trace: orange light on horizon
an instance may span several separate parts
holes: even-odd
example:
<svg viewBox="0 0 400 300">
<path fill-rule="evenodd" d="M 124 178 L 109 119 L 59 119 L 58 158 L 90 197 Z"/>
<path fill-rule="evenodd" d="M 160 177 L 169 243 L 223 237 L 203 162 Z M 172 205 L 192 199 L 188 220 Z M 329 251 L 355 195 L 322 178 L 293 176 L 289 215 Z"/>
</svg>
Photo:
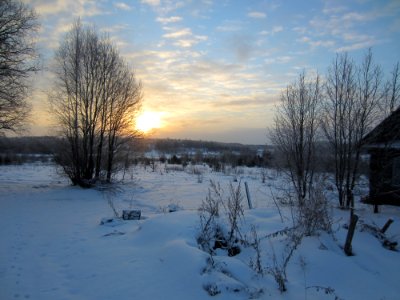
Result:
<svg viewBox="0 0 400 300">
<path fill-rule="evenodd" d="M 163 123 L 161 119 L 161 117 L 163 113 L 159 112 L 149 111 L 143 111 L 136 119 L 136 129 L 144 133 L 147 133 L 154 129 L 160 128 L 163 127 Z"/>
</svg>

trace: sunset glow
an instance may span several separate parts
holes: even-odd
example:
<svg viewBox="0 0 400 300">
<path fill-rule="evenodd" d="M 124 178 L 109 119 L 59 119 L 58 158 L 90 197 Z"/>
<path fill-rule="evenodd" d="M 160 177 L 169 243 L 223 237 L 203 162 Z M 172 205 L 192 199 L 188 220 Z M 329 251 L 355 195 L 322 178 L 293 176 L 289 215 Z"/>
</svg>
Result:
<svg viewBox="0 0 400 300">
<path fill-rule="evenodd" d="M 152 130 L 158 128 L 162 127 L 161 114 L 160 112 L 144 111 L 137 117 L 136 122 L 136 129 L 145 133 L 147 133 Z"/>
<path fill-rule="evenodd" d="M 41 25 L 37 39 L 44 67 L 42 71 L 36 74 L 30 98 L 34 117 L 31 132 L 36 135 L 47 135 L 53 131 L 51 116 L 35 117 L 48 110 L 46 98 L 54 75 L 49 71 L 54 54 L 79 15 L 83 24 L 92 26 L 112 40 L 118 51 L 135 72 L 136 80 L 142 83 L 143 109 L 137 121 L 136 129 L 160 138 L 181 138 L 259 144 L 266 144 L 266 130 L 273 127 L 276 106 L 280 104 L 281 91 L 295 80 L 303 70 L 308 74 L 325 74 L 336 54 L 347 52 L 353 60 L 360 61 L 368 49 L 372 48 L 374 61 L 381 66 L 386 81 L 390 76 L 394 64 L 400 60 L 400 0 L 363 1 L 359 0 L 321 0 L 299 1 L 265 0 L 244 1 L 188 0 L 173 1 L 161 0 L 122 1 L 22 0 L 37 11 Z"/>
</svg>

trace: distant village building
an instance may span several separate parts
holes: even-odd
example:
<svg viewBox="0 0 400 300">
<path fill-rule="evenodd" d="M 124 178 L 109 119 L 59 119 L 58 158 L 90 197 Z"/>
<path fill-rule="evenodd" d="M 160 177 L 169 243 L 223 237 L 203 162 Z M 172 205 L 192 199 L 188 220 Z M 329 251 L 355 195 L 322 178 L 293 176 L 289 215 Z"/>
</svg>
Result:
<svg viewBox="0 0 400 300">
<path fill-rule="evenodd" d="M 368 202 L 375 204 L 391 204 L 400 205 L 400 107 L 399 107 L 371 131 L 363 140 L 365 147 L 370 155 L 370 169 L 369 180 L 370 190 Z"/>
</svg>

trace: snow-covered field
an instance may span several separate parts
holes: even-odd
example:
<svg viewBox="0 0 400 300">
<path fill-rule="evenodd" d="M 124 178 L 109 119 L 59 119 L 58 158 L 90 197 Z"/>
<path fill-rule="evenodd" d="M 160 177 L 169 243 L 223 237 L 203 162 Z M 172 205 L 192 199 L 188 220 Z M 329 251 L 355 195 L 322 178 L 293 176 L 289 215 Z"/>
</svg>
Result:
<svg viewBox="0 0 400 300">
<path fill-rule="evenodd" d="M 245 169 L 237 174 L 213 173 L 204 167 L 200 176 L 187 171 L 173 170 L 166 171 L 162 165 L 155 171 L 138 166 L 125 175 L 125 179 L 112 190 L 86 189 L 70 186 L 68 180 L 57 174 L 54 166 L 47 164 L 28 164 L 18 166 L 0 166 L 0 299 L 232 299 L 369 299 L 400 299 L 400 253 L 383 248 L 379 240 L 358 225 L 353 241 L 354 256 L 347 257 L 342 249 L 348 231 L 342 226 L 348 222 L 349 212 L 336 209 L 337 202 L 332 200 L 333 234 L 322 233 L 318 236 L 304 238 L 287 265 L 287 292 L 280 293 L 275 279 L 269 272 L 274 266 L 282 263 L 285 236 L 264 237 L 291 225 L 290 208 L 281 206 L 282 221 L 277 207 L 271 197 L 271 191 L 278 195 L 278 187 L 285 184 L 274 171 L 269 169 L 267 183 L 262 183 L 258 169 Z M 242 224 L 243 232 L 255 225 L 261 246 L 260 259 L 264 274 L 259 274 L 250 267 L 250 262 L 255 260 L 255 250 L 244 247 L 239 255 L 230 257 L 220 250 L 210 261 L 210 256 L 198 247 L 196 240 L 199 229 L 199 214 L 197 210 L 207 195 L 210 180 L 218 182 L 225 191 L 235 175 L 242 184 L 248 182 L 254 208 L 249 210 L 244 199 L 245 212 Z M 385 235 L 398 242 L 400 235 L 400 208 L 383 206 L 380 214 L 373 214 L 370 207 L 357 202 L 356 214 L 360 216 L 360 224 L 368 224 L 380 227 L 391 217 L 394 221 Z M 116 221 L 100 226 L 101 219 L 114 216 L 109 203 L 113 203 L 118 213 L 125 209 L 141 209 L 143 218 L 138 221 Z M 170 208 L 178 208 L 177 212 L 169 212 Z"/>
</svg>

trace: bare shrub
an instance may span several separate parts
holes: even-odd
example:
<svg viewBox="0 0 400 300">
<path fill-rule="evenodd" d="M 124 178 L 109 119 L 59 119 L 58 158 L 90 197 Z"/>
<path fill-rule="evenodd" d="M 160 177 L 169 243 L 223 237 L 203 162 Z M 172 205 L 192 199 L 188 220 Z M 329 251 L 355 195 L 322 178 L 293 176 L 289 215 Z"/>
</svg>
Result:
<svg viewBox="0 0 400 300">
<path fill-rule="evenodd" d="M 283 292 L 287 290 L 286 286 L 287 278 L 286 272 L 287 266 L 294 253 L 298 246 L 301 242 L 303 235 L 301 229 L 300 231 L 295 227 L 291 229 L 284 231 L 284 234 L 287 234 L 286 245 L 285 243 L 284 249 L 282 253 L 281 259 L 278 260 L 276 253 L 271 240 L 269 240 L 271 245 L 272 253 L 272 265 L 267 268 L 267 272 L 273 276 L 278 285 L 279 291 Z"/>
<path fill-rule="evenodd" d="M 272 256 L 272 265 L 267 268 L 268 273 L 272 275 L 278 285 L 278 288 L 280 292 L 284 292 L 287 290 L 286 285 L 286 271 L 282 264 L 279 264 L 276 255 L 276 254 L 273 246 L 271 242 Z"/>
<path fill-rule="evenodd" d="M 213 245 L 211 245 L 212 241 L 216 242 L 215 241 L 216 235 L 218 228 L 217 220 L 216 220 L 219 216 L 219 208 L 222 202 L 222 191 L 220 185 L 210 180 L 210 186 L 208 190 L 208 194 L 205 199 L 202 203 L 199 209 L 200 223 L 200 233 L 198 237 L 197 236 L 197 241 L 201 248 L 209 253 L 213 253 Z"/>
<path fill-rule="evenodd" d="M 192 165 L 188 172 L 191 174 L 195 175 L 197 177 L 197 181 L 198 183 L 202 183 L 204 178 L 204 169 L 198 166 L 194 166 Z"/>
<path fill-rule="evenodd" d="M 268 174 L 267 169 L 262 167 L 260 170 L 260 174 L 262 183 L 266 183 L 266 181 Z"/>
<path fill-rule="evenodd" d="M 241 236 L 239 224 L 242 219 L 243 219 L 244 215 L 244 210 L 242 202 L 243 202 L 243 196 L 241 190 L 241 184 L 239 183 L 236 188 L 230 182 L 229 188 L 230 194 L 227 200 L 226 206 L 225 207 L 229 222 L 229 227 L 230 227 L 228 235 L 228 243 L 231 247 Z"/>
<path fill-rule="evenodd" d="M 211 296 L 215 296 L 221 293 L 220 289 L 218 287 L 215 283 L 209 283 L 204 285 L 203 286 L 204 290 L 208 292 L 207 293 Z"/>
<path fill-rule="evenodd" d="M 112 210 L 115 218 L 119 218 L 120 217 L 118 212 L 115 206 L 115 205 L 114 201 L 116 192 L 114 190 L 110 189 L 106 189 L 102 191 L 103 197 L 104 198 L 106 199 L 107 203 Z"/>
<path fill-rule="evenodd" d="M 250 244 L 254 249 L 256 254 L 255 259 L 251 259 L 250 264 L 249 264 L 251 268 L 259 274 L 262 275 L 264 274 L 264 270 L 262 265 L 261 256 L 261 252 L 260 239 L 258 236 L 256 228 L 254 225 L 251 225 L 251 239 Z"/>
<path fill-rule="evenodd" d="M 305 235 L 310 236 L 314 235 L 320 230 L 325 231 L 330 233 L 332 230 L 332 222 L 330 209 L 324 192 L 325 184 L 321 180 L 316 182 L 311 190 L 308 198 L 303 205 L 298 207 L 298 222 L 302 227 Z"/>
<path fill-rule="evenodd" d="M 240 230 L 240 223 L 243 218 L 244 212 L 242 203 L 243 199 L 241 191 L 240 184 L 236 187 L 230 184 L 229 189 L 229 194 L 225 201 L 224 193 L 220 185 L 210 180 L 210 188 L 209 186 L 208 194 L 199 209 L 200 221 L 200 232 L 197 238 L 197 241 L 201 248 L 211 254 L 213 254 L 215 250 L 219 248 L 227 250 L 229 256 L 237 255 L 240 251 L 239 244 L 243 242 L 243 239 Z M 224 209 L 224 214 L 223 218 L 220 218 L 219 210 L 220 204 Z"/>
</svg>

